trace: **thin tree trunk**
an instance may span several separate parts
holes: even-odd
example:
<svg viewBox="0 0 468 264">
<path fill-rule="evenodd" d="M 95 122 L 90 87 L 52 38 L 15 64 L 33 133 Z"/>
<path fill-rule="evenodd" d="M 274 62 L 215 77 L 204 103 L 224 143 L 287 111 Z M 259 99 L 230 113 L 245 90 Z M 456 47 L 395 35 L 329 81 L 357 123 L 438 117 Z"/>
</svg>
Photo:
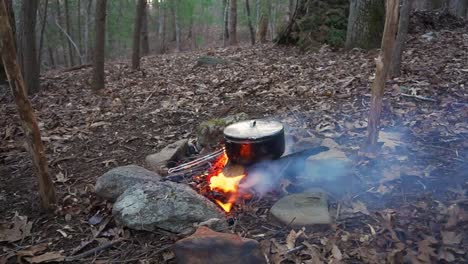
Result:
<svg viewBox="0 0 468 264">
<path fill-rule="evenodd" d="M 77 0 L 77 31 L 78 45 L 81 52 L 82 50 L 82 36 L 81 19 L 81 0 Z"/>
<path fill-rule="evenodd" d="M 7 12 L 9 16 L 9 19 L 13 35 L 13 39 L 16 41 L 12 44 L 15 46 L 15 51 L 17 50 L 16 37 L 16 29 L 15 24 L 16 24 L 13 7 L 12 2 L 12 0 L 4 0 L 6 7 Z M 0 58 L 0 81 L 3 80 L 7 80 L 6 73 L 5 73 L 2 60 Z"/>
<path fill-rule="evenodd" d="M 288 5 L 288 14 L 287 12 L 288 21 L 286 22 L 291 23 L 292 19 L 293 19 L 294 11 L 294 0 L 289 0 Z"/>
<path fill-rule="evenodd" d="M 41 61 L 43 48 L 44 36 L 45 28 L 47 19 L 48 3 L 50 1 L 46 0 L 45 0 L 44 9 L 43 19 L 42 22 L 40 35 L 39 46 L 38 55 L 37 72 L 40 73 L 41 69 Z"/>
<path fill-rule="evenodd" d="M 49 59 L 51 66 L 51 67 L 55 67 L 55 61 L 53 51 L 54 50 L 50 47 L 48 47 L 48 51 Z"/>
<path fill-rule="evenodd" d="M 350 7 L 346 40 L 345 46 L 349 49 L 357 47 L 367 49 L 377 48 L 379 46 L 382 36 L 385 20 L 385 5 L 384 0 L 350 0 Z"/>
<path fill-rule="evenodd" d="M 93 83 L 92 88 L 96 90 L 105 89 L 105 75 L 104 71 L 105 53 L 105 37 L 106 15 L 106 10 L 107 0 L 96 0 L 95 25 L 95 46 L 94 53 L 93 76 Z"/>
<path fill-rule="evenodd" d="M 34 93 L 38 92 L 39 88 L 39 74 L 37 64 L 36 31 L 35 32 L 36 25 L 36 21 L 38 5 L 38 1 L 22 1 L 22 19 L 23 23 L 21 35 L 21 48 L 20 46 L 22 57 L 21 66 L 23 71 L 25 83 L 29 93 Z"/>
<path fill-rule="evenodd" d="M 173 28 L 172 32 L 172 36 L 171 41 L 176 41 L 177 36 L 176 35 L 176 31 L 175 24 L 176 26 L 176 21 L 175 6 L 174 8 L 175 3 L 174 0 L 171 1 L 173 2 L 169 3 L 170 7 L 171 17 L 170 15 L 171 23 L 170 23 Z"/>
<path fill-rule="evenodd" d="M 137 70 L 140 68 L 140 40 L 142 24 L 142 20 L 144 9 L 145 8 L 146 0 L 138 0 L 138 2 L 136 12 L 134 28 L 133 42 L 132 61 L 132 69 Z"/>
<path fill-rule="evenodd" d="M 230 7 L 229 26 L 229 44 L 232 45 L 237 45 L 237 0 L 230 0 Z"/>
<path fill-rule="evenodd" d="M 88 0 L 87 7 L 87 9 L 85 21 L 84 43 L 85 55 L 85 61 L 87 64 L 90 60 L 89 52 L 90 48 L 90 29 L 89 31 L 91 20 L 91 12 L 92 0 Z"/>
<path fill-rule="evenodd" d="M 399 19 L 398 30 L 394 52 L 392 61 L 391 63 L 390 76 L 395 77 L 401 75 L 401 64 L 403 52 L 405 45 L 408 30 L 410 13 L 412 4 L 412 0 L 402 0 L 402 6 L 400 10 L 400 15 Z"/>
<path fill-rule="evenodd" d="M 260 17 L 258 22 L 257 33 L 257 39 L 262 43 L 266 43 L 267 41 L 266 36 L 267 38 L 268 26 L 270 18 L 270 4 L 271 4 L 270 0 L 263 0 L 263 1 L 259 7 L 260 11 Z"/>
<path fill-rule="evenodd" d="M 161 1 L 159 4 L 159 19 L 158 17 L 159 23 L 158 33 L 159 37 L 159 46 L 160 52 L 162 55 L 165 51 L 165 18 L 164 1 Z"/>
<path fill-rule="evenodd" d="M 225 0 L 225 5 L 224 16 L 223 23 L 224 21 L 223 30 L 223 46 L 226 47 L 229 40 L 229 10 L 230 0 Z"/>
<path fill-rule="evenodd" d="M 68 0 L 64 0 L 65 8 L 65 30 L 67 35 L 70 36 L 71 36 L 71 29 L 70 22 L 69 9 Z M 66 43 L 68 43 L 68 49 L 70 64 L 70 66 L 74 66 L 75 64 L 74 58 L 74 54 L 71 41 L 70 40 Z"/>
<path fill-rule="evenodd" d="M 252 24 L 251 13 L 249 0 L 245 0 L 246 10 L 248 20 L 248 24 L 250 35 L 251 45 L 255 45 L 255 32 L 254 28 Z"/>
<path fill-rule="evenodd" d="M 176 37 L 176 51 L 179 52 L 181 51 L 181 34 L 180 23 L 179 18 L 177 1 L 176 1 L 172 4 L 174 5 L 173 7 L 174 23 L 175 23 L 174 25 Z"/>
<path fill-rule="evenodd" d="M 141 38 L 142 44 L 141 46 L 142 50 L 142 55 L 144 56 L 149 54 L 149 49 L 148 22 L 149 19 L 148 18 L 149 13 L 148 12 L 148 7 L 146 4 L 145 7 L 143 14 L 142 23 L 142 36 L 141 34 L 142 40 Z"/>
<path fill-rule="evenodd" d="M 40 132 L 34 111 L 28 99 L 27 91 L 17 61 L 14 42 L 14 36 L 9 21 L 9 16 L 4 1 L 0 1 L 0 51 L 5 70 L 8 77 L 11 90 L 17 106 L 28 145 L 28 149 L 31 154 L 36 171 L 39 185 L 39 192 L 43 207 L 49 209 L 56 202 L 55 189 L 48 170 L 48 165 L 43 144 L 41 138 Z M 30 3 L 34 8 L 38 1 L 24 1 L 27 2 L 36 2 L 36 3 Z"/>
<path fill-rule="evenodd" d="M 60 38 L 60 45 L 62 49 L 62 55 L 64 60 L 63 61 L 64 64 L 69 66 L 70 64 L 68 60 L 70 60 L 69 59 L 66 52 L 66 48 L 62 38 Z M 56 20 L 57 20 L 59 24 L 63 24 L 63 21 L 61 13 L 60 2 L 59 0 L 56 0 Z M 65 41 L 67 41 L 66 38 Z"/>
<path fill-rule="evenodd" d="M 385 83 L 390 69 L 390 66 L 394 49 L 395 40 L 398 24 L 398 16 L 399 0 L 387 0 L 386 20 L 385 23 L 383 37 L 381 41 L 381 49 L 379 57 L 376 60 L 376 75 L 372 87 L 371 103 L 370 107 L 367 132 L 368 132 L 367 139 L 365 147 L 369 150 L 374 150 L 377 145 L 379 133 L 380 120 L 382 108 L 382 101 L 385 87 Z"/>
</svg>

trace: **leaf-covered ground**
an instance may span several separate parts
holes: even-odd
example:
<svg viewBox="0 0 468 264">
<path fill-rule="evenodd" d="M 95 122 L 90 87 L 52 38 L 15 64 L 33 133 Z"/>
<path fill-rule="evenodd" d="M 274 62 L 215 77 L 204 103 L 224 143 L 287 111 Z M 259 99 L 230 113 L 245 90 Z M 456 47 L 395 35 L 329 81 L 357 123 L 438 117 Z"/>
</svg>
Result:
<svg viewBox="0 0 468 264">
<path fill-rule="evenodd" d="M 135 232 L 117 227 L 109 215 L 110 204 L 96 197 L 92 190 L 96 177 L 113 167 L 133 163 L 143 165 L 144 157 L 181 138 L 194 138 L 196 125 L 207 119 L 245 112 L 254 117 L 274 117 L 283 121 L 296 140 L 305 137 L 333 138 L 353 160 L 354 167 L 345 181 L 336 183 L 330 202 L 336 223 L 330 228 L 297 230 L 272 224 L 263 205 L 270 205 L 277 197 L 267 196 L 262 200 L 241 205 L 231 216 L 233 224 L 228 231 L 260 241 L 271 263 L 446 263 L 467 263 L 468 200 L 466 192 L 468 185 L 468 32 L 466 28 L 435 31 L 431 40 L 421 32 L 410 35 L 405 53 L 402 76 L 388 81 L 384 101 L 381 139 L 384 143 L 380 154 L 372 157 L 360 154 L 359 149 L 366 135 L 365 130 L 376 53 L 357 50 L 334 52 L 324 47 L 318 52 L 303 54 L 294 48 L 265 45 L 213 49 L 208 51 L 144 57 L 141 71 L 131 71 L 128 61 L 111 62 L 106 65 L 106 91 L 95 95 L 90 89 L 91 69 L 49 72 L 40 79 L 44 91 L 30 98 L 38 116 L 60 202 L 55 214 L 46 214 L 40 209 L 35 178 L 28 153 L 24 149 L 22 132 L 13 100 L 7 92 L 0 96 L 0 176 L 0 222 L 16 224 L 0 226 L 11 231 L 7 238 L 0 228 L 0 263 L 40 255 L 42 251 L 50 253 L 43 258 L 58 259 L 91 249 L 115 239 L 123 239 L 103 252 L 82 257 L 74 261 L 105 263 L 110 260 L 131 263 L 158 263 L 175 261 L 169 247 L 181 237 L 164 232 Z M 227 63 L 210 66 L 196 66 L 196 59 L 202 56 L 222 57 Z"/>
</svg>

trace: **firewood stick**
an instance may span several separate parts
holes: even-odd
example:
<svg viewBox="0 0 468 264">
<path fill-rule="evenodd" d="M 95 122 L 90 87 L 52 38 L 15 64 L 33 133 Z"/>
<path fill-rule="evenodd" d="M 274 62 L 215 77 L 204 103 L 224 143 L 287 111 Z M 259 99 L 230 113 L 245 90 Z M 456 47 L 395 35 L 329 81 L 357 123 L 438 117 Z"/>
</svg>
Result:
<svg viewBox="0 0 468 264">
<path fill-rule="evenodd" d="M 56 201 L 55 191 L 54 186 L 49 173 L 45 152 L 35 114 L 28 98 L 26 87 L 18 64 L 16 56 L 13 33 L 10 25 L 9 18 L 4 1 L 0 1 L 0 53 L 9 82 L 12 93 L 15 99 L 28 146 L 28 149 L 32 156 L 33 163 L 36 169 L 39 186 L 39 192 L 42 202 L 43 208 L 51 208 Z"/>
<path fill-rule="evenodd" d="M 372 87 L 371 105 L 370 108 L 368 122 L 368 135 L 365 147 L 372 149 L 377 146 L 381 113 L 382 109 L 382 101 L 384 93 L 385 82 L 389 73 L 395 41 L 398 23 L 399 9 L 399 0 L 388 0 L 387 3 L 385 24 L 380 53 L 376 61 L 376 75 Z"/>
</svg>

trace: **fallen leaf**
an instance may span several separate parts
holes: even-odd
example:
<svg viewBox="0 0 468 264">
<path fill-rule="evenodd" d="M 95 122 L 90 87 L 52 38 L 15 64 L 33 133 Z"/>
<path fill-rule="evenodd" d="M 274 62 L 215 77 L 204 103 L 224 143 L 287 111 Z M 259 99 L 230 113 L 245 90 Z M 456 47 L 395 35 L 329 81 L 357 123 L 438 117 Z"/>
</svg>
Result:
<svg viewBox="0 0 468 264">
<path fill-rule="evenodd" d="M 448 231 L 443 231 L 441 232 L 443 244 L 448 245 L 453 245 L 460 244 L 460 241 L 461 243 L 463 237 L 463 233 L 454 232 Z"/>
<path fill-rule="evenodd" d="M 384 143 L 383 147 L 386 147 L 392 150 L 396 150 L 394 149 L 402 144 L 401 139 L 401 135 L 400 133 L 392 132 L 380 131 L 379 134 L 379 141 Z"/>
<path fill-rule="evenodd" d="M 362 213 L 366 215 L 370 215 L 370 214 L 365 204 L 360 201 L 357 201 L 352 203 L 352 212 L 354 213 L 358 213 L 358 212 Z"/>
<path fill-rule="evenodd" d="M 333 257 L 337 260 L 342 260 L 342 254 L 339 248 L 335 245 L 333 245 L 332 249 L 332 253 Z"/>
<path fill-rule="evenodd" d="M 41 255 L 30 258 L 24 258 L 30 263 L 38 263 L 57 262 L 62 261 L 66 258 L 59 252 L 48 252 Z"/>
<path fill-rule="evenodd" d="M 17 214 L 12 218 L 13 222 L 11 223 L 4 224 L 0 224 L 0 242 L 14 242 L 25 238 L 29 236 L 32 226 L 32 222 L 27 222 L 28 218 L 25 216 L 20 216 Z"/>
<path fill-rule="evenodd" d="M 38 253 L 42 252 L 48 248 L 48 244 L 46 243 L 42 243 L 37 245 L 35 245 L 19 251 L 15 254 L 19 257 L 31 257 L 37 254 Z"/>
</svg>

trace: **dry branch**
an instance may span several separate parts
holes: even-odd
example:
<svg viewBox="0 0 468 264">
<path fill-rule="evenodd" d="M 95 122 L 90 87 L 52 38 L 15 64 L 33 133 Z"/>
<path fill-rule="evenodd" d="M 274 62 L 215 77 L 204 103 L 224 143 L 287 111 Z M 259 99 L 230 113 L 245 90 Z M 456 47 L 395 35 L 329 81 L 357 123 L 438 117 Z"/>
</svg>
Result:
<svg viewBox="0 0 468 264">
<path fill-rule="evenodd" d="M 37 123 L 35 114 L 27 95 L 27 92 L 16 57 L 13 34 L 10 25 L 9 18 L 4 1 L 0 1 L 0 52 L 7 75 L 12 93 L 15 99 L 28 145 L 28 149 L 32 156 L 33 163 L 37 171 L 39 186 L 39 191 L 42 201 L 42 205 L 46 208 L 50 208 L 52 204 L 56 201 L 54 186 L 49 174 L 47 162 L 43 145 L 41 139 L 40 131 Z"/>
<path fill-rule="evenodd" d="M 372 149 L 377 145 L 379 130 L 380 119 L 382 108 L 382 100 L 384 92 L 385 84 L 390 68 L 395 42 L 395 38 L 397 30 L 399 11 L 399 0 L 388 0 L 387 3 L 385 24 L 380 53 L 376 61 L 376 72 L 375 79 L 372 86 L 371 106 L 370 106 L 368 126 L 368 135 L 366 145 L 365 147 Z"/>
</svg>

